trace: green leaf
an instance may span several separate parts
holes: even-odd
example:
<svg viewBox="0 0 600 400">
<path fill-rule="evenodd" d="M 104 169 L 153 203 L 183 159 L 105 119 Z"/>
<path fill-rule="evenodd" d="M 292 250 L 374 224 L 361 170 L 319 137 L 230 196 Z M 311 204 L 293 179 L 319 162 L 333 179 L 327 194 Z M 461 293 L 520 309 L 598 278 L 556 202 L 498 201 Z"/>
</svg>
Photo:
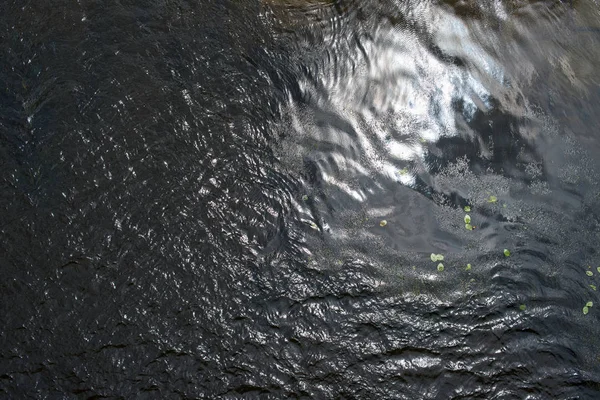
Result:
<svg viewBox="0 0 600 400">
<path fill-rule="evenodd" d="M 468 264 L 467 265 L 465 269 L 467 271 L 471 270 L 471 266 L 472 267 L 470 263 Z"/>
<path fill-rule="evenodd" d="M 470 231 L 474 230 L 473 229 L 472 225 L 470 223 L 466 223 L 468 224 L 465 224 L 465 229 L 469 230 Z"/>
<path fill-rule="evenodd" d="M 302 198 L 303 201 L 307 201 L 309 199 L 308 195 L 303 195 Z"/>
<path fill-rule="evenodd" d="M 430 255 L 431 261 L 436 262 L 436 261 L 440 261 L 444 260 L 444 256 L 440 254 L 437 254 L 433 253 Z"/>
<path fill-rule="evenodd" d="M 509 257 L 511 254 L 509 250 L 508 249 L 504 249 L 503 252 L 506 257 Z"/>
<path fill-rule="evenodd" d="M 587 272 L 586 270 L 586 275 L 591 276 L 593 276 L 593 272 L 589 270 Z"/>
<path fill-rule="evenodd" d="M 588 301 L 586 304 L 587 307 L 591 307 L 593 306 L 593 302 L 592 301 Z"/>
<path fill-rule="evenodd" d="M 444 265 L 441 263 L 440 262 L 437 266 L 437 270 L 440 272 L 442 272 L 444 269 Z"/>
<path fill-rule="evenodd" d="M 471 207 L 469 206 L 465 206 L 464 209 L 465 212 L 469 212 L 471 211 Z"/>
<path fill-rule="evenodd" d="M 464 220 L 465 224 L 469 224 L 471 223 L 471 219 L 470 215 L 467 214 L 464 216 Z"/>
<path fill-rule="evenodd" d="M 387 221 L 385 220 L 381 220 L 379 225 L 382 227 L 385 227 L 387 225 Z"/>
<path fill-rule="evenodd" d="M 398 171 L 398 174 L 403 175 L 407 174 L 408 172 L 408 168 L 406 167 Z"/>
<path fill-rule="evenodd" d="M 497 201 L 497 197 L 492 195 L 488 197 L 488 203 L 496 203 Z"/>
<path fill-rule="evenodd" d="M 519 307 L 519 308 L 521 311 L 525 311 L 526 310 L 526 306 L 525 304 L 521 304 Z"/>
<path fill-rule="evenodd" d="M 600 274 L 600 267 L 597 267 L 597 270 Z"/>
<path fill-rule="evenodd" d="M 595 285 L 591 284 L 589 285 L 595 292 L 597 289 L 597 287 Z"/>
<path fill-rule="evenodd" d="M 588 314 L 589 310 L 590 309 L 586 306 L 582 308 L 584 309 L 582 310 L 584 315 Z"/>
</svg>

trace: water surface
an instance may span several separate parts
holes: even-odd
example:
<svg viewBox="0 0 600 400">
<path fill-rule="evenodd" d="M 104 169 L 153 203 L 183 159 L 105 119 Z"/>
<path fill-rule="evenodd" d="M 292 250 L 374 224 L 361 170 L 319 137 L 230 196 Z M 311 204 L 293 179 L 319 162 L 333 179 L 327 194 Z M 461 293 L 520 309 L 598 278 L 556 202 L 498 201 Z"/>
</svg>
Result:
<svg viewBox="0 0 600 400">
<path fill-rule="evenodd" d="M 600 59 L 600 6 L 594 1 L 268 1 L 258 2 L 55 2 L 51 5 L 7 2 L 0 5 L 0 156 L 1 341 L 0 394 L 7 398 L 83 398 L 596 399 L 600 390 L 598 311 L 600 200 L 599 174 L 600 80 L 596 67 Z M 430 254 L 443 254 L 443 272 Z M 474 230 L 464 228 L 467 213 Z M 582 313 L 587 301 L 598 303 Z"/>
</svg>

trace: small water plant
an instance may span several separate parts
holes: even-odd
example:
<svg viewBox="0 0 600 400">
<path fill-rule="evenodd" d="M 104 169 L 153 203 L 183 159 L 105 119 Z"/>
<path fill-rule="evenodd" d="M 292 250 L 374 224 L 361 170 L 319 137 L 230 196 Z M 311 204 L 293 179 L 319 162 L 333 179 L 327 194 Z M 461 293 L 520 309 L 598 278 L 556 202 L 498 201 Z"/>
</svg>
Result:
<svg viewBox="0 0 600 400">
<path fill-rule="evenodd" d="M 444 256 L 440 254 L 438 254 L 432 253 L 430 256 L 431 261 L 433 262 L 442 261 L 444 260 Z"/>
</svg>

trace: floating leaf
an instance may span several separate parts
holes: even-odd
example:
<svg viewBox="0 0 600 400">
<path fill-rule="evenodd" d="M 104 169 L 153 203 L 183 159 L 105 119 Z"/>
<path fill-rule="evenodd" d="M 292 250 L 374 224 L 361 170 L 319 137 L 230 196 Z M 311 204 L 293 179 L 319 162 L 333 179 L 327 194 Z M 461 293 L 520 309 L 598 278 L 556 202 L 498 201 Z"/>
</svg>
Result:
<svg viewBox="0 0 600 400">
<path fill-rule="evenodd" d="M 584 315 L 588 314 L 589 310 L 590 309 L 586 306 L 582 308 L 584 309 L 582 310 Z"/>
<path fill-rule="evenodd" d="M 593 276 L 593 272 L 588 270 L 587 272 L 586 270 L 586 275 L 591 276 Z"/>
<path fill-rule="evenodd" d="M 600 267 L 597 267 L 597 270 L 600 274 Z"/>
<path fill-rule="evenodd" d="M 471 207 L 469 206 L 465 206 L 464 209 L 465 212 L 469 212 L 471 211 Z"/>
<path fill-rule="evenodd" d="M 470 223 L 466 223 L 465 226 L 466 229 L 471 231 L 472 229 L 473 231 L 473 227 Z"/>
<path fill-rule="evenodd" d="M 387 221 L 385 220 L 381 220 L 379 225 L 382 227 L 385 227 L 387 225 Z"/>
<path fill-rule="evenodd" d="M 398 174 L 403 175 L 407 174 L 408 172 L 408 168 L 406 167 L 398 171 Z"/>
<path fill-rule="evenodd" d="M 440 254 L 436 254 L 432 253 L 430 257 L 433 262 L 439 261 L 443 261 L 444 260 L 444 256 Z"/>
<path fill-rule="evenodd" d="M 525 304 L 521 304 L 519 307 L 519 308 L 521 311 L 525 311 L 526 310 L 526 306 Z"/>
<path fill-rule="evenodd" d="M 593 303 L 594 302 L 590 301 L 586 303 L 587 308 L 588 307 L 592 307 L 593 305 Z"/>
<path fill-rule="evenodd" d="M 315 224 L 317 223 L 311 222 L 310 226 L 315 230 L 318 230 L 318 226 Z"/>
<path fill-rule="evenodd" d="M 471 219 L 470 214 L 469 216 L 468 214 L 464 216 L 464 220 L 465 224 L 469 224 L 471 223 Z"/>
<path fill-rule="evenodd" d="M 470 263 L 468 264 L 467 265 L 465 269 L 467 271 L 471 270 L 471 264 Z"/>
<path fill-rule="evenodd" d="M 505 204 L 503 204 L 503 208 L 506 208 L 508 206 Z"/>
<path fill-rule="evenodd" d="M 308 195 L 303 195 L 302 198 L 303 201 L 307 201 L 309 199 Z"/>
<path fill-rule="evenodd" d="M 444 265 L 441 263 L 440 262 L 437 266 L 437 270 L 440 272 L 442 272 L 444 269 Z"/>
<path fill-rule="evenodd" d="M 496 203 L 497 201 L 497 197 L 492 195 L 488 197 L 488 203 Z"/>
<path fill-rule="evenodd" d="M 509 250 L 508 249 L 504 249 L 503 252 L 506 257 L 509 257 L 511 254 Z"/>
<path fill-rule="evenodd" d="M 591 284 L 589 285 L 595 292 L 597 289 L 597 287 L 595 285 Z"/>
</svg>

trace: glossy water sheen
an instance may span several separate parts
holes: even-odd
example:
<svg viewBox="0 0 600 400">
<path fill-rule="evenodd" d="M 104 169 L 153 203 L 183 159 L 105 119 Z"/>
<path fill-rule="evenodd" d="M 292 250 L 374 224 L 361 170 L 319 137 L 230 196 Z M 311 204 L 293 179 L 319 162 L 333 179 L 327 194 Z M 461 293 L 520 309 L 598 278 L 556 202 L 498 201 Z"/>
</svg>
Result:
<svg viewBox="0 0 600 400">
<path fill-rule="evenodd" d="M 588 300 L 600 304 L 594 285 L 600 286 L 600 157 L 600 4 L 596 1 L 364 1 L 344 0 L 182 1 L 83 1 L 25 2 L 10 0 L 0 3 L 0 398 L 444 399 L 600 399 L 600 310 L 582 311 Z M 465 229 L 465 206 L 470 206 L 472 231 Z"/>
</svg>

